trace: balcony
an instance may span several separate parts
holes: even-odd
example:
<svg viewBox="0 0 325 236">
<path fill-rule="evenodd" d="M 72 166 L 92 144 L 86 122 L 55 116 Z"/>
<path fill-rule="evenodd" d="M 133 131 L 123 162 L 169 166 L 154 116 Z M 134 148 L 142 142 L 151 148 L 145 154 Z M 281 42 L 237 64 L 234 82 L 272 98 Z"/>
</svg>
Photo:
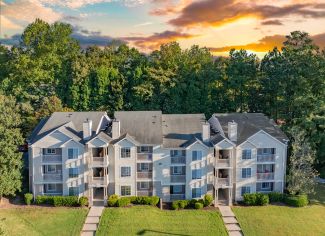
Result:
<svg viewBox="0 0 325 236">
<path fill-rule="evenodd" d="M 270 173 L 257 173 L 257 180 L 273 180 L 274 178 L 274 173 L 272 172 Z"/>
<path fill-rule="evenodd" d="M 108 176 L 104 176 L 100 177 L 89 176 L 89 184 L 93 187 L 103 186 L 107 186 L 108 184 Z"/>
<path fill-rule="evenodd" d="M 215 179 L 217 188 L 220 188 L 231 187 L 229 178 L 217 178 Z"/>
<path fill-rule="evenodd" d="M 137 172 L 137 178 L 140 179 L 151 179 L 152 177 L 152 171 L 148 171 L 150 172 Z"/>
<path fill-rule="evenodd" d="M 62 163 L 62 155 L 42 155 L 42 162 L 45 163 Z"/>
<path fill-rule="evenodd" d="M 257 162 L 275 162 L 275 154 L 258 154 L 257 157 Z"/>
<path fill-rule="evenodd" d="M 171 177 L 170 182 L 174 183 L 185 182 L 186 180 L 186 175 L 172 175 L 171 174 L 170 179 Z"/>
<path fill-rule="evenodd" d="M 180 193 L 182 194 L 170 194 L 170 201 L 181 200 L 185 200 L 185 193 Z"/>
<path fill-rule="evenodd" d="M 142 161 L 152 161 L 152 154 L 150 153 L 137 153 L 137 160 Z"/>
<path fill-rule="evenodd" d="M 90 157 L 90 165 L 93 167 L 104 167 L 108 166 L 109 162 L 108 161 L 108 157 L 106 156 L 102 157 Z"/>
<path fill-rule="evenodd" d="M 186 157 L 182 156 L 174 156 L 176 157 L 171 157 L 171 164 L 186 164 Z"/>
<path fill-rule="evenodd" d="M 220 169 L 221 168 L 229 168 L 231 167 L 230 163 L 230 159 L 217 159 L 216 167 Z"/>
<path fill-rule="evenodd" d="M 53 182 L 62 181 L 62 174 L 60 173 L 47 173 L 42 175 L 43 177 L 43 181 L 48 181 Z"/>
</svg>

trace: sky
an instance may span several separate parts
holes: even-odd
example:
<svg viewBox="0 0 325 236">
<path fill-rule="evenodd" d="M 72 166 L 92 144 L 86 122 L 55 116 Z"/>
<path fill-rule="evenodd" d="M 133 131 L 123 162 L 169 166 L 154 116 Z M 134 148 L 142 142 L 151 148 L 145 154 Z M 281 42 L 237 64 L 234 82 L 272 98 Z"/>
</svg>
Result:
<svg viewBox="0 0 325 236">
<path fill-rule="evenodd" d="M 113 40 L 122 41 L 146 53 L 159 48 L 160 44 L 176 41 L 185 49 L 195 44 L 204 47 L 208 47 L 214 55 L 226 55 L 231 48 L 248 50 L 262 56 L 275 46 L 281 48 L 282 43 L 290 32 L 297 30 L 308 32 L 321 49 L 325 47 L 325 0 L 204 0 L 0 0 L 0 42 L 10 45 L 18 42 L 21 34 L 26 26 L 38 17 L 50 23 L 58 21 L 69 23 L 73 26 L 73 37 L 79 40 L 82 46 L 93 45 L 104 46 Z"/>
</svg>

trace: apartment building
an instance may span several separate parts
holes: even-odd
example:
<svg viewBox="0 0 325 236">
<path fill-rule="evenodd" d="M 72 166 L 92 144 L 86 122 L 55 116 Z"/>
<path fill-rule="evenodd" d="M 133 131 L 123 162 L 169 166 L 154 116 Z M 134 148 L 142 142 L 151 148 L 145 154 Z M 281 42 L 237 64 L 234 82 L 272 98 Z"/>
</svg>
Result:
<svg viewBox="0 0 325 236">
<path fill-rule="evenodd" d="M 88 196 L 91 205 L 105 205 L 107 196 L 113 194 L 124 196 L 146 196 L 157 195 L 165 201 L 183 199 L 202 198 L 207 192 L 215 197 L 215 204 L 231 204 L 235 201 L 241 201 L 244 193 L 277 191 L 282 192 L 284 187 L 287 152 L 287 138 L 275 123 L 264 115 L 259 113 L 241 113 L 215 114 L 207 121 L 204 114 L 164 114 L 160 111 L 119 111 L 111 118 L 104 112 L 55 112 L 48 118 L 41 121 L 33 132 L 29 140 L 29 176 L 30 190 L 35 195 L 69 195 Z"/>
</svg>

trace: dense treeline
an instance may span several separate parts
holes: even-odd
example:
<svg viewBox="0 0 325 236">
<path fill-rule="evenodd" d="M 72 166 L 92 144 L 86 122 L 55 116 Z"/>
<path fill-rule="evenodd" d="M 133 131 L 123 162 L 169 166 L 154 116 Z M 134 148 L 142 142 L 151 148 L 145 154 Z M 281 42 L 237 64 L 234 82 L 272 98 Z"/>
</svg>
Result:
<svg viewBox="0 0 325 236">
<path fill-rule="evenodd" d="M 149 55 L 144 55 L 137 50 L 126 45 L 110 45 L 104 48 L 93 46 L 81 50 L 79 43 L 71 37 L 72 26 L 62 23 L 48 24 L 42 20 L 37 20 L 26 28 L 22 36 L 20 45 L 9 48 L 0 45 L 0 94 L 13 96 L 19 106 L 19 112 L 23 120 L 21 128 L 26 137 L 38 120 L 54 111 L 67 110 L 104 110 L 111 114 L 117 110 L 161 110 L 166 113 L 204 113 L 208 116 L 215 112 L 263 112 L 280 123 L 285 130 L 293 126 L 298 126 L 305 131 L 313 148 L 317 151 L 318 158 L 317 169 L 325 169 L 325 136 L 324 132 L 325 118 L 325 97 L 324 93 L 325 69 L 325 53 L 314 44 L 307 33 L 296 31 L 289 34 L 281 50 L 274 48 L 262 60 L 244 50 L 230 51 L 229 57 L 213 57 L 208 49 L 194 46 L 183 51 L 176 42 L 164 45 Z"/>
</svg>

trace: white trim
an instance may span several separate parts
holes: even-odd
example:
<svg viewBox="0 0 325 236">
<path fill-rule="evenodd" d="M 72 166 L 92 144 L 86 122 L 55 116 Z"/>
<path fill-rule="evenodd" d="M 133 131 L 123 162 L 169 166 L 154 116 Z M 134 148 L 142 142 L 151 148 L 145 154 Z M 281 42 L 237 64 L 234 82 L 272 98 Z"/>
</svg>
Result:
<svg viewBox="0 0 325 236">
<path fill-rule="evenodd" d="M 201 145 L 207 149 L 208 149 L 210 148 L 206 145 L 200 140 L 196 139 L 196 141 L 190 145 L 185 148 L 186 150 L 190 149 L 190 147 L 197 143 L 201 144 Z"/>
<path fill-rule="evenodd" d="M 229 140 L 230 139 L 225 138 L 224 139 L 213 145 L 215 147 L 221 143 L 221 142 L 225 141 L 232 145 L 234 147 L 236 147 L 236 144 Z M 231 148 L 227 148 L 229 149 L 233 149 Z M 223 150 L 227 150 L 227 149 L 223 149 Z"/>
<path fill-rule="evenodd" d="M 125 184 L 127 185 L 120 185 L 120 196 L 131 196 L 132 194 L 132 185 Z M 122 195 L 122 187 L 130 187 L 130 195 Z"/>
<path fill-rule="evenodd" d="M 127 159 L 131 159 L 132 157 L 132 151 L 131 147 L 121 147 L 119 149 L 119 159 L 123 159 L 121 160 Z M 129 157 L 122 157 L 122 149 L 127 149 L 128 148 L 129 149 L 130 155 Z"/>
<path fill-rule="evenodd" d="M 247 139 L 248 140 L 246 140 L 237 146 L 238 147 L 240 147 L 246 143 L 248 143 L 255 147 L 256 149 L 257 147 L 254 143 Z M 249 138 L 252 137 L 251 135 Z"/>
<path fill-rule="evenodd" d="M 265 131 L 261 129 L 262 130 L 260 130 L 254 134 L 247 138 L 247 140 L 251 138 L 260 133 L 264 133 L 265 134 L 271 138 L 284 146 L 286 146 L 286 144 L 285 144 L 276 138 L 271 135 Z"/>
<path fill-rule="evenodd" d="M 240 169 L 240 175 L 241 179 L 247 179 L 252 178 L 252 167 L 243 167 L 241 168 Z M 250 176 L 248 177 L 243 177 L 243 169 L 250 169 Z"/>
<path fill-rule="evenodd" d="M 97 136 L 95 137 L 94 137 L 85 143 L 89 145 L 92 141 L 97 139 L 103 142 L 104 143 L 106 144 L 103 146 L 95 146 L 91 144 L 91 146 L 96 147 L 108 147 L 109 144 L 110 143 L 101 138 Z"/>
<path fill-rule="evenodd" d="M 122 165 L 124 166 L 120 166 L 120 178 L 130 178 L 132 175 L 132 167 L 130 166 L 126 166 Z M 130 175 L 128 176 L 122 176 L 122 168 L 130 168 Z"/>
</svg>

